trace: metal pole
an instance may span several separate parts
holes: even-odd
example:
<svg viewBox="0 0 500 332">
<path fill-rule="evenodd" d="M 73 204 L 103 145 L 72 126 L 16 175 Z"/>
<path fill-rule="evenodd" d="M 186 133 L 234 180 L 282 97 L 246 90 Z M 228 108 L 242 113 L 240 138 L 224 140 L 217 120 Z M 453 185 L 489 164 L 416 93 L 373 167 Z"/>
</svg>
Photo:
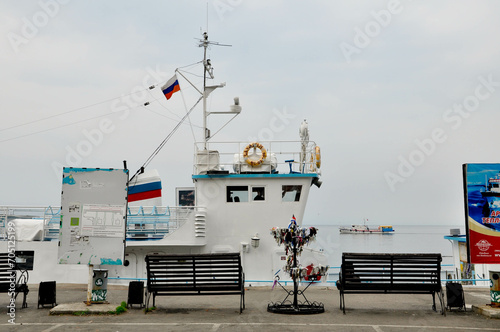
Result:
<svg viewBox="0 0 500 332">
<path fill-rule="evenodd" d="M 206 83 L 207 61 L 206 56 L 207 50 L 208 36 L 205 32 L 204 37 L 203 45 L 204 49 L 203 69 L 204 67 L 203 84 L 203 88 L 202 92 L 203 100 L 203 130 L 204 148 L 206 151 L 207 147 L 207 116 L 206 95 Z"/>
<path fill-rule="evenodd" d="M 89 275 L 87 293 L 87 298 L 86 305 L 89 306 L 91 305 L 92 284 L 93 278 L 93 265 L 91 264 L 89 264 Z"/>
<path fill-rule="evenodd" d="M 299 309 L 298 305 L 298 301 L 297 296 L 298 291 L 297 272 L 296 267 L 297 269 L 297 239 L 295 236 L 293 239 L 293 258 L 294 262 L 293 267 L 296 272 L 293 278 L 294 284 L 294 300 L 293 305 L 295 310 L 297 310 Z"/>
</svg>

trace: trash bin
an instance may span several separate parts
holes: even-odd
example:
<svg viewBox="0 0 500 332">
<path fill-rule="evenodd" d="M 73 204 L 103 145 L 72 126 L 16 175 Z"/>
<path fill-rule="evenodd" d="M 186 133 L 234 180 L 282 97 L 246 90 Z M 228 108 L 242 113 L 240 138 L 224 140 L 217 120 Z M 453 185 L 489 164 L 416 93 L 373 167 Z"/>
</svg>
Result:
<svg viewBox="0 0 500 332">
<path fill-rule="evenodd" d="M 142 281 L 131 281 L 129 284 L 128 294 L 127 307 L 132 307 L 133 304 L 138 304 L 141 308 L 144 307 L 144 282 Z"/>
<path fill-rule="evenodd" d="M 92 286 L 91 303 L 101 303 L 106 301 L 107 290 L 108 272 L 107 270 L 99 269 L 95 269 L 93 272 L 93 279 Z"/>
<path fill-rule="evenodd" d="M 56 300 L 56 281 L 47 281 L 43 282 L 43 281 L 39 283 L 38 298 L 38 307 L 39 309 L 41 304 L 42 308 L 47 304 L 52 306 L 53 307 L 57 305 Z"/>
<path fill-rule="evenodd" d="M 465 301 L 463 289 L 462 285 L 458 283 L 451 282 L 447 282 L 446 285 L 447 309 L 451 311 L 451 308 L 454 307 L 458 308 L 462 310 L 466 311 Z"/>
<path fill-rule="evenodd" d="M 490 281 L 490 291 L 491 305 L 496 307 L 500 307 L 500 272 L 496 271 L 489 271 Z"/>
</svg>

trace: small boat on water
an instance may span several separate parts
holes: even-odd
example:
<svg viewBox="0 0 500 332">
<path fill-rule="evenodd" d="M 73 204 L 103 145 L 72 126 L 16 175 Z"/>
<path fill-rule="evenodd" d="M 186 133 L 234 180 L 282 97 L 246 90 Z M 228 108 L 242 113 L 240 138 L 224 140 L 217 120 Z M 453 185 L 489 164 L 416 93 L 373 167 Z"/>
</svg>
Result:
<svg viewBox="0 0 500 332">
<path fill-rule="evenodd" d="M 382 225 L 377 227 L 379 228 L 371 228 L 368 226 L 364 224 L 365 225 L 351 225 L 351 227 L 340 227 L 339 230 L 341 234 L 370 234 L 374 233 L 379 234 L 390 234 L 395 231 L 391 225 Z"/>
</svg>

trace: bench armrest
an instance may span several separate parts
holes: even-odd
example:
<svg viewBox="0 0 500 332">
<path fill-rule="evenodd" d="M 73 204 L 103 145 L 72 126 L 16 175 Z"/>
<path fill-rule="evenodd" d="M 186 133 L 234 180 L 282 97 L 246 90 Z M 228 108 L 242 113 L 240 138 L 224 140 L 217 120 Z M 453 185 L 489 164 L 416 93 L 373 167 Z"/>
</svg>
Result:
<svg viewBox="0 0 500 332">
<path fill-rule="evenodd" d="M 340 290 L 342 283 L 343 285 L 342 271 L 342 267 L 341 270 L 339 272 L 339 278 L 336 283 L 337 290 L 338 289 Z"/>
<path fill-rule="evenodd" d="M 20 273 L 16 283 L 16 286 L 27 285 L 29 280 L 29 275 L 28 270 L 24 269 L 23 270 L 19 270 Z"/>
</svg>

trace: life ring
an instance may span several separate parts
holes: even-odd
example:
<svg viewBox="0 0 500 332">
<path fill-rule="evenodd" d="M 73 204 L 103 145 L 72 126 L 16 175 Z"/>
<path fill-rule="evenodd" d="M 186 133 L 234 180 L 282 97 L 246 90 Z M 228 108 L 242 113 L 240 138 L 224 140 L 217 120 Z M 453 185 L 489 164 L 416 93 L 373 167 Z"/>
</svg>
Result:
<svg viewBox="0 0 500 332">
<path fill-rule="evenodd" d="M 315 152 L 316 164 L 317 168 L 320 168 L 321 164 L 321 158 L 320 147 L 318 146 L 315 147 Z"/>
<path fill-rule="evenodd" d="M 263 145 L 257 142 L 253 142 L 246 146 L 243 152 L 243 157 L 247 163 L 248 164 L 253 167 L 260 166 L 267 157 L 267 152 Z M 257 148 L 261 150 L 261 155 L 260 159 L 257 160 L 253 160 L 249 158 L 249 151 L 251 148 L 255 149 Z"/>
</svg>

